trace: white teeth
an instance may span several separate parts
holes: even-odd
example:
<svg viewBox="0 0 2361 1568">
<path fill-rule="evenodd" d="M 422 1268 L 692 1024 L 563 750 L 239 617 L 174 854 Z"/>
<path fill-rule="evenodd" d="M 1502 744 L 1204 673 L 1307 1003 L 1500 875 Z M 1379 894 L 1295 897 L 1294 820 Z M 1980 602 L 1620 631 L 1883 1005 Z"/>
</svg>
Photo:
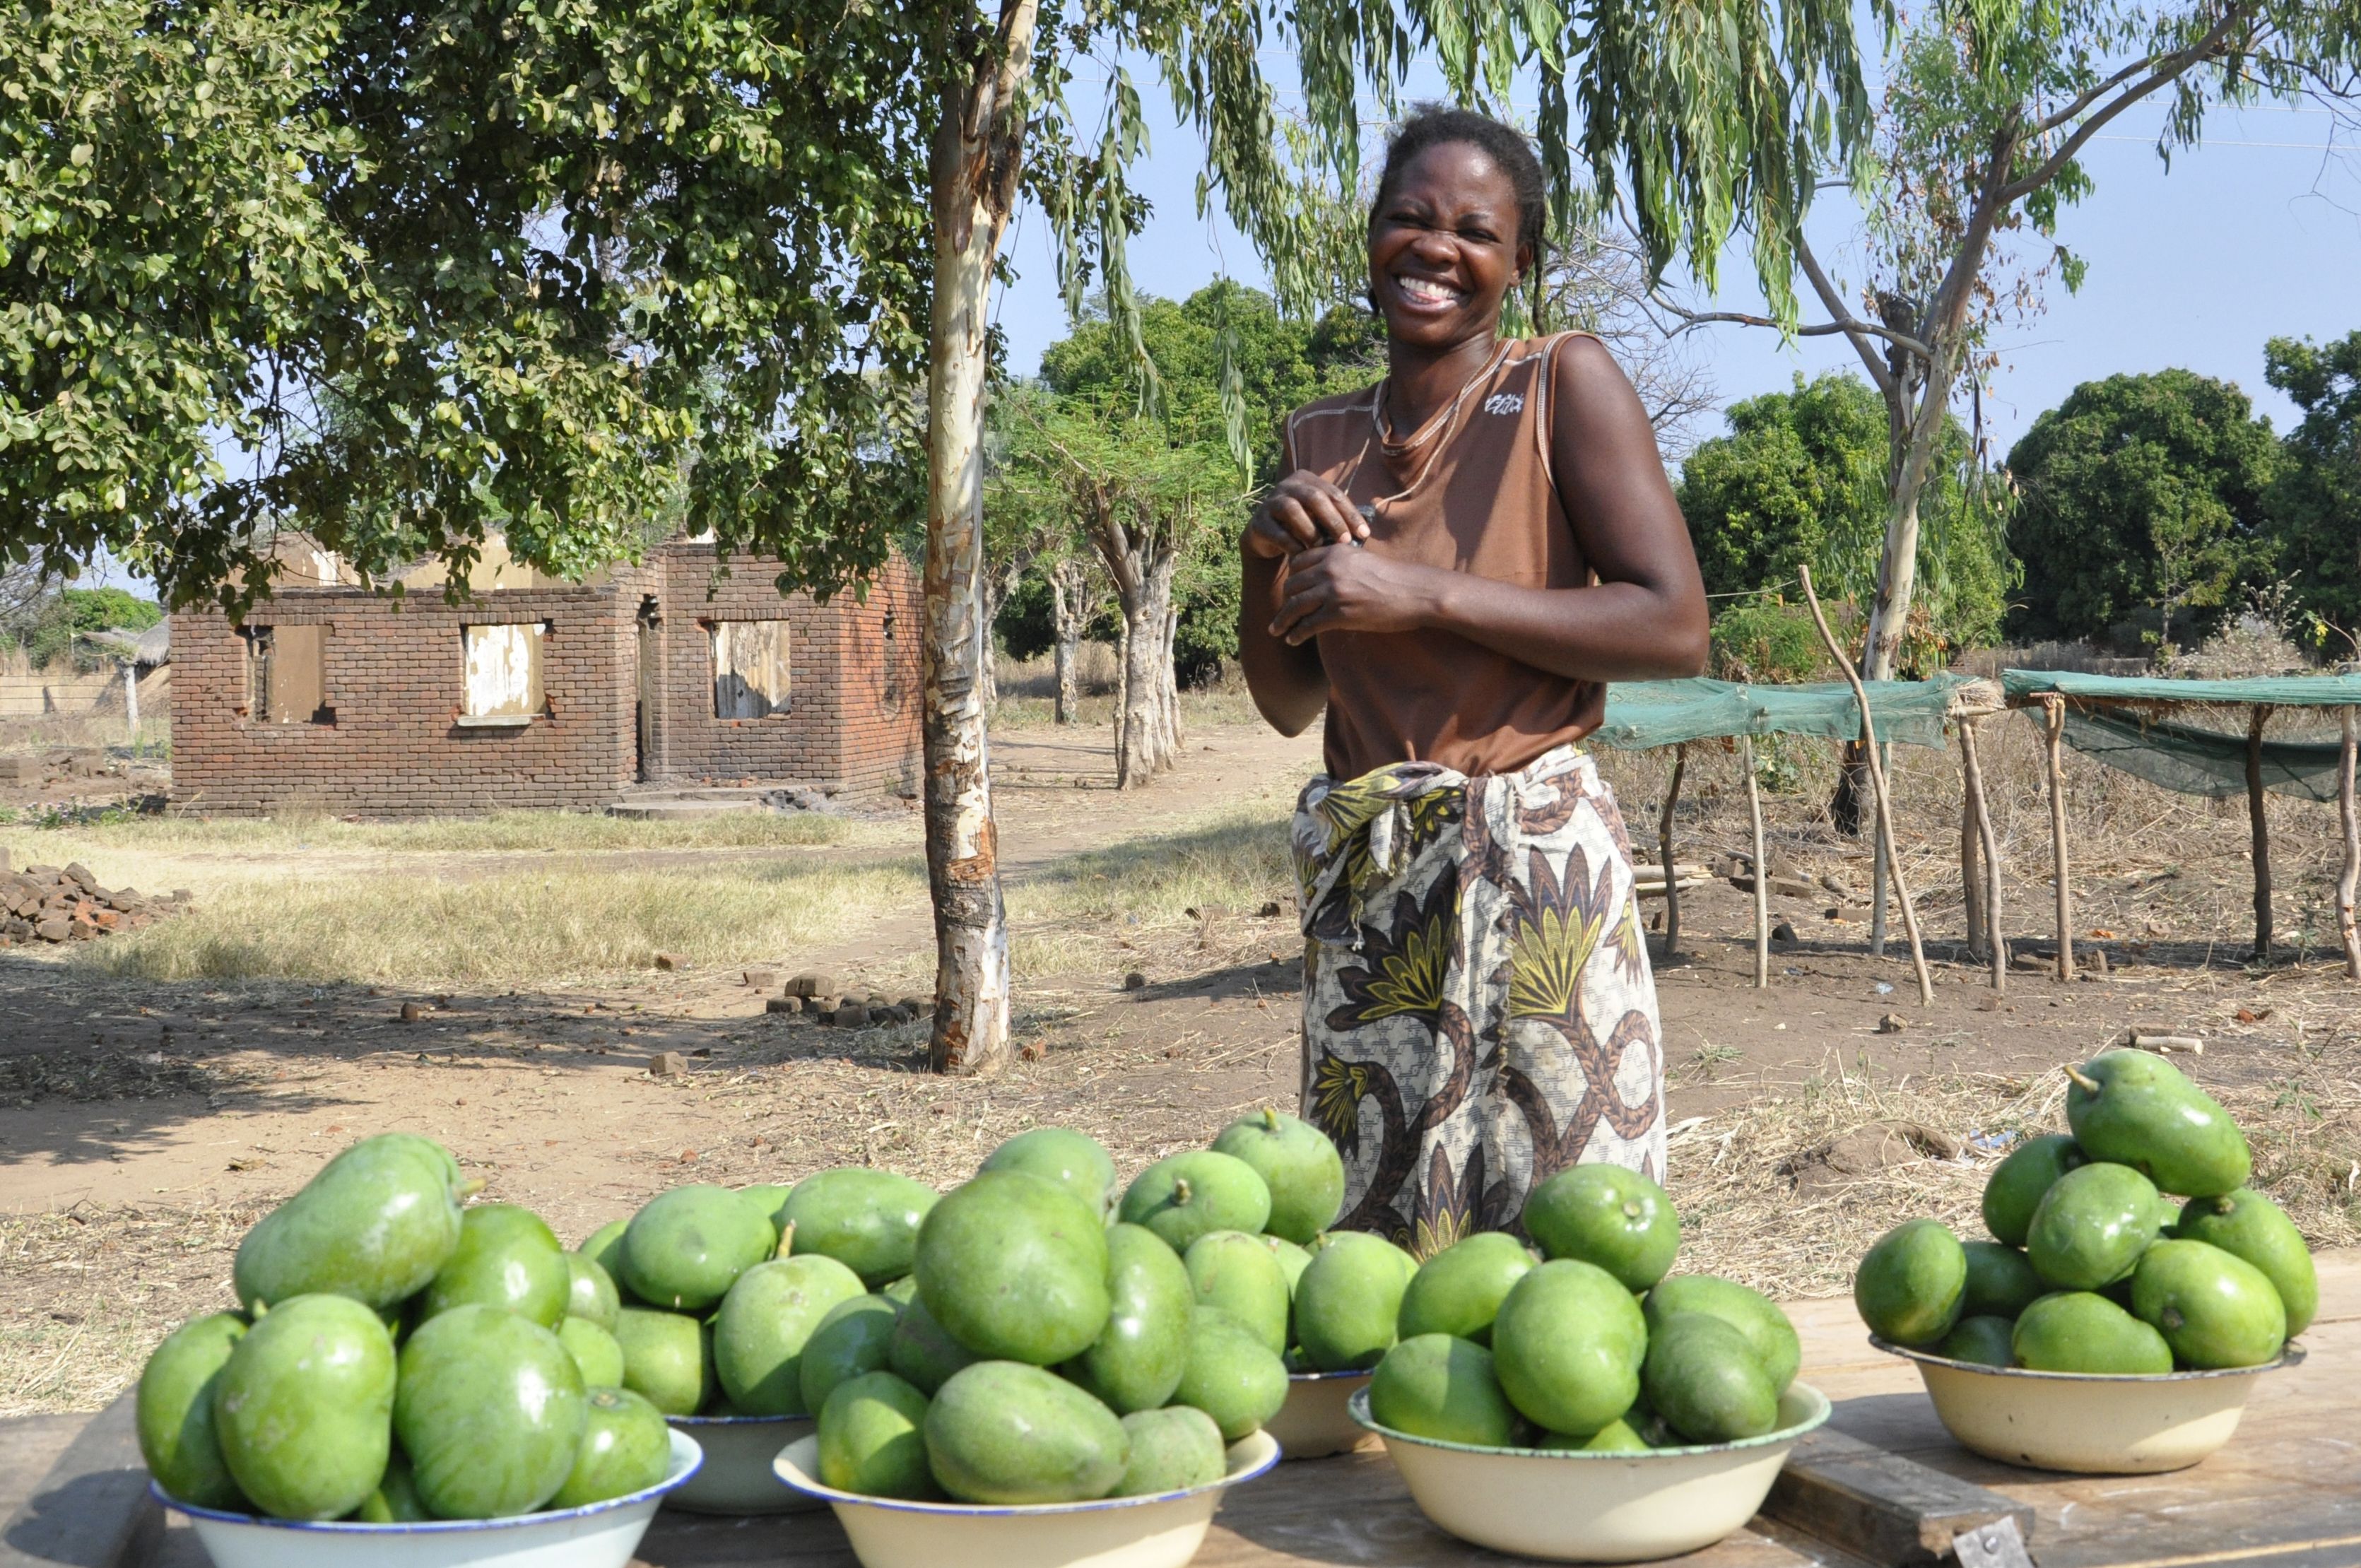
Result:
<svg viewBox="0 0 2361 1568">
<path fill-rule="evenodd" d="M 1397 284 L 1403 293 L 1413 299 L 1427 302 L 1446 302 L 1458 299 L 1457 291 L 1428 280 L 1413 278 L 1400 278 Z"/>
</svg>

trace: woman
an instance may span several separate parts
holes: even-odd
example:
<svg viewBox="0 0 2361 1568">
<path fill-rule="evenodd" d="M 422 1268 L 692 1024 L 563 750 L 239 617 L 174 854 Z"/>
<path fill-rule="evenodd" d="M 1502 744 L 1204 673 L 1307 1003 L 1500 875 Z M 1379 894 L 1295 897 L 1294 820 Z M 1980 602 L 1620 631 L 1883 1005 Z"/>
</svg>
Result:
<svg viewBox="0 0 2361 1568">
<path fill-rule="evenodd" d="M 1243 537 L 1242 665 L 1260 711 L 1282 733 L 1298 734 L 1325 707 L 1324 773 L 1303 791 L 1292 830 L 1306 940 L 1304 1113 L 1337 1144 L 1348 1171 L 1344 1227 L 1381 1233 L 1425 1255 L 1477 1230 L 1515 1229 L 1532 1185 L 1577 1160 L 1608 1160 L 1663 1178 L 1663 1052 L 1626 833 L 1611 794 L 1576 743 L 1602 720 L 1607 682 L 1696 674 L 1706 660 L 1708 619 L 1702 582 L 1643 408 L 1603 345 L 1584 334 L 1504 342 L 1498 333 L 1504 297 L 1538 261 L 1545 215 L 1543 172 L 1522 137 L 1483 115 L 1429 108 L 1405 122 L 1390 144 L 1368 225 L 1369 295 L 1388 331 L 1388 376 L 1372 389 L 1307 404 L 1287 422 L 1285 475 L 1257 508 Z"/>
</svg>

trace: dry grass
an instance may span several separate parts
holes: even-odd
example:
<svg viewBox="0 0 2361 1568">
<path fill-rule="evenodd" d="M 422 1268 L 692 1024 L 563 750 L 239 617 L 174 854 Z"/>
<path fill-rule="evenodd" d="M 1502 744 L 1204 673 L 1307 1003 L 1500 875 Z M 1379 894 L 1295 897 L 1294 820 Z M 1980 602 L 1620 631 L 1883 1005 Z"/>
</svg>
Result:
<svg viewBox="0 0 2361 1568">
<path fill-rule="evenodd" d="M 600 852 L 781 848 L 834 844 L 876 837 L 880 824 L 824 814 L 796 812 L 740 813 L 679 820 L 642 820 L 577 812 L 512 810 L 480 816 L 401 821 L 349 821 L 318 813 L 297 813 L 260 818 L 209 818 L 159 816 L 11 833 L 20 857 L 55 863 L 108 856 L 225 854 L 257 857 L 343 851 L 401 855 L 472 853 Z"/>
<path fill-rule="evenodd" d="M 411 876 L 326 876 L 293 883 L 239 882 L 216 889 L 191 913 L 129 936 L 75 947 L 69 961 L 96 974 L 153 981 L 289 979 L 416 984 L 514 985 L 644 970 L 656 951 L 676 952 L 699 964 L 720 965 L 772 959 L 796 948 L 837 940 L 871 917 L 924 897 L 922 863 L 899 858 L 868 864 L 719 863 L 671 870 L 609 870 L 568 863 L 457 882 Z"/>
</svg>

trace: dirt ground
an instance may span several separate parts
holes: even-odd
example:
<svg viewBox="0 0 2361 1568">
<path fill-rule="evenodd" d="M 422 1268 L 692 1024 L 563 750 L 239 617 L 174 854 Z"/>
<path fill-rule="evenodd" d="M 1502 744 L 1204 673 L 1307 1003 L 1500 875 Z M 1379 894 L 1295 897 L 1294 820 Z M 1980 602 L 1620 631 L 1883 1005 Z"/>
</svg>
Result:
<svg viewBox="0 0 2361 1568">
<path fill-rule="evenodd" d="M 939 1080 L 924 1073 L 924 1024 L 848 1031 L 770 1014 L 735 967 L 472 993 L 331 983 L 126 981 L 21 954 L 0 963 L 0 1414 L 95 1407 L 119 1388 L 170 1323 L 222 1302 L 236 1236 L 347 1141 L 376 1130 L 413 1129 L 446 1142 L 496 1198 L 535 1207 L 569 1243 L 671 1184 L 788 1179 L 835 1163 L 881 1164 L 948 1183 L 1023 1126 L 1066 1122 L 1104 1138 L 1127 1173 L 1261 1103 L 1295 1104 L 1300 942 L 1290 920 L 1246 899 L 1190 917 L 1048 915 L 1019 921 L 1018 1061 L 994 1080 Z M 1904 853 L 1929 930 L 1935 1001 L 1920 1005 L 1902 948 L 1869 958 L 1860 893 L 1773 900 L 1799 937 L 1774 950 L 1769 991 L 1752 986 L 1752 898 L 1719 881 L 1683 894 L 1681 954 L 1658 967 L 1675 1141 L 1673 1184 L 1689 1226 L 1688 1260 L 1797 1296 L 1836 1292 L 1866 1236 L 1912 1212 L 1971 1218 L 1982 1173 L 2009 1132 L 2058 1120 L 2059 1064 L 2083 1059 L 2135 1026 L 2202 1036 L 2204 1054 L 2179 1058 L 2235 1110 L 2257 1142 L 2258 1173 L 2320 1242 L 2353 1240 L 2352 1191 L 2361 1181 L 2361 1049 L 2351 983 L 2323 959 L 2248 969 L 2228 956 L 2219 911 L 2243 864 L 2232 852 L 2209 871 L 2170 823 L 2114 843 L 2161 795 L 2092 818 L 2090 928 L 2114 959 L 2106 976 L 2070 985 L 2019 970 L 2000 999 L 1960 951 L 1954 818 L 1938 812 L 1943 763 L 1916 762 L 1923 806 Z M 1231 722 L 1198 726 L 1179 772 L 1131 795 L 1106 789 L 1104 734 L 1018 727 L 995 740 L 1001 839 L 1012 905 L 1110 846 L 1185 858 L 1212 824 L 1280 820 L 1318 746 Z M 829 946 L 776 954 L 768 968 L 833 975 L 850 994 L 925 992 L 931 928 L 922 902 L 887 910 Z M 1774 811 L 1779 862 L 1842 885 L 1866 883 L 1861 848 L 1827 828 L 1810 779 Z M 1707 861 L 1744 842 L 1742 792 L 1694 763 L 1695 790 L 1678 819 L 1681 860 Z M 797 861 L 906 855 L 918 840 L 915 817 L 895 806 L 851 842 L 739 852 Z M 1662 769 L 1642 757 L 1610 766 L 1635 832 L 1650 837 Z M 2018 921 L 2046 922 L 2046 872 L 2022 843 L 2008 853 Z M 652 1077 L 651 1060 L 670 1050 L 688 1058 L 686 1075 Z M 2169 853 L 2173 876 L 2105 867 Z M 427 874 L 461 877 L 495 857 L 457 857 Z M 1285 895 L 1274 852 L 1268 897 Z"/>
</svg>

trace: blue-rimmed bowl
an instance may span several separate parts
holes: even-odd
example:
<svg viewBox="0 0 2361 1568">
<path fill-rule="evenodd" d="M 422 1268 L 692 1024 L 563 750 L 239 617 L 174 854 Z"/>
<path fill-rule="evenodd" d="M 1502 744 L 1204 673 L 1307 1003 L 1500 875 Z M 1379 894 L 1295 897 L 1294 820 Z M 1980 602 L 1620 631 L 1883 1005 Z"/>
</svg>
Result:
<svg viewBox="0 0 2361 1568">
<path fill-rule="evenodd" d="M 1366 1390 L 1350 1401 L 1356 1421 L 1379 1435 L 1419 1508 L 1435 1525 L 1464 1541 L 1512 1554 L 1554 1562 L 1629 1563 L 1673 1557 L 1706 1547 L 1737 1531 L 1757 1512 L 1796 1441 L 1828 1420 L 1831 1404 L 1818 1390 L 1799 1382 L 1780 1398 L 1778 1429 L 1762 1436 L 1732 1442 L 1624 1453 L 1486 1448 L 1419 1437 L 1381 1426 L 1370 1417 Z"/>
<path fill-rule="evenodd" d="M 1349 1406 L 1352 1396 L 1367 1387 L 1372 1375 L 1369 1371 L 1302 1373 L 1290 1375 L 1286 1403 L 1263 1429 L 1279 1443 L 1283 1460 L 1306 1460 L 1348 1453 L 1370 1440 L 1368 1434 L 1352 1416 Z"/>
<path fill-rule="evenodd" d="M 676 1431 L 671 1434 L 671 1469 L 664 1480 L 647 1489 L 582 1507 L 491 1519 L 388 1524 L 284 1520 L 197 1507 L 172 1498 L 151 1480 L 150 1492 L 165 1508 L 185 1514 L 216 1568 L 625 1568 L 664 1497 L 697 1474 L 702 1458 L 697 1442 Z"/>
<path fill-rule="evenodd" d="M 1175 1492 L 1067 1504 L 1005 1507 L 905 1501 L 839 1491 L 818 1480 L 817 1437 L 802 1439 L 777 1458 L 777 1474 L 786 1484 L 830 1505 L 864 1568 L 1179 1568 L 1196 1555 L 1225 1488 L 1266 1474 L 1279 1460 L 1279 1443 L 1263 1431 L 1229 1446 L 1227 1470 L 1220 1481 Z"/>
<path fill-rule="evenodd" d="M 705 1463 L 695 1477 L 665 1498 L 665 1506 L 677 1510 L 713 1515 L 762 1515 L 817 1511 L 822 1505 L 783 1484 L 773 1468 L 774 1460 L 789 1444 L 816 1432 L 816 1420 L 807 1416 L 667 1416 L 673 1430 L 693 1436 L 704 1452 Z"/>
</svg>

